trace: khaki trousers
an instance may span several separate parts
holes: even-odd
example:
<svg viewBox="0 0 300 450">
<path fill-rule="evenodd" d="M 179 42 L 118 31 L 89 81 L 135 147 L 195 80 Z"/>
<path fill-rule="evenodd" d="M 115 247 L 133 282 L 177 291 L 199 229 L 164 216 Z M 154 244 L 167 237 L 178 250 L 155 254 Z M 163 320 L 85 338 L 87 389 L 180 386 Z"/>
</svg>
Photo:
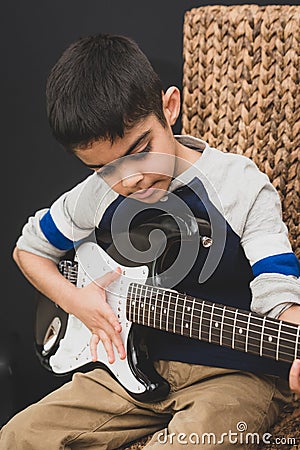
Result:
<svg viewBox="0 0 300 450">
<path fill-rule="evenodd" d="M 174 362 L 160 361 L 155 364 L 158 371 L 171 384 L 171 393 L 165 400 L 154 403 L 141 403 L 132 399 L 120 385 L 104 370 L 98 369 L 85 374 L 75 374 L 72 380 L 37 403 L 30 406 L 10 420 L 0 431 L 0 449 L 4 450 L 115 449 L 145 435 L 155 433 L 153 437 L 146 447 L 154 450 L 194 448 L 209 449 L 215 448 L 230 449 L 241 449 L 254 448 L 265 439 L 273 439 L 268 435 L 262 436 L 277 418 L 281 407 L 292 398 L 286 382 L 279 378 L 268 376 L 258 376 L 246 372 Z"/>
</svg>

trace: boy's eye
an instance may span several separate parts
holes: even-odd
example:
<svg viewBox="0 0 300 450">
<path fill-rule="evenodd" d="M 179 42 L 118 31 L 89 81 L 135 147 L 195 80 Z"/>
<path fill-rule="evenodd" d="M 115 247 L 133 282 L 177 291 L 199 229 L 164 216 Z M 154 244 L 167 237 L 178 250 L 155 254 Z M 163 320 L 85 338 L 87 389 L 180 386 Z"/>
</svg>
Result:
<svg viewBox="0 0 300 450">
<path fill-rule="evenodd" d="M 103 176 L 112 174 L 114 172 L 115 168 L 116 167 L 112 164 L 109 164 L 105 166 L 98 171 L 99 174 L 103 175 Z"/>
<path fill-rule="evenodd" d="M 152 148 L 150 143 L 148 143 L 146 147 L 140 151 L 135 153 L 129 156 L 133 159 L 141 159 L 145 157 L 151 150 L 151 148 Z"/>
<path fill-rule="evenodd" d="M 133 160 L 138 160 L 143 158 L 150 152 L 151 148 L 152 148 L 150 143 L 148 143 L 146 147 L 140 151 L 129 155 L 129 158 Z M 98 173 L 104 176 L 106 176 L 111 175 L 114 171 L 116 167 L 116 166 L 119 161 L 116 161 L 116 163 L 112 163 L 108 164 L 99 170 Z"/>
</svg>

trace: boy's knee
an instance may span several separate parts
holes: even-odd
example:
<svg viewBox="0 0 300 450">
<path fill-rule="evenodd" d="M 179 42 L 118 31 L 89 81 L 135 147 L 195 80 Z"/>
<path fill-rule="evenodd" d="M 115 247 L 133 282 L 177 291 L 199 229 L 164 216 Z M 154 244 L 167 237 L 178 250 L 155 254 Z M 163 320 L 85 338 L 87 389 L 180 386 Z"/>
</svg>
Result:
<svg viewBox="0 0 300 450">
<path fill-rule="evenodd" d="M 13 449 L 32 450 L 33 446 L 29 443 L 32 442 L 30 435 L 38 433 L 39 429 L 33 427 L 32 425 L 35 421 L 34 417 L 36 417 L 37 413 L 34 407 L 30 407 L 18 413 L 7 422 L 2 428 L 0 432 L 0 449 Z M 42 441 L 41 443 L 41 449 L 42 447 Z"/>
</svg>

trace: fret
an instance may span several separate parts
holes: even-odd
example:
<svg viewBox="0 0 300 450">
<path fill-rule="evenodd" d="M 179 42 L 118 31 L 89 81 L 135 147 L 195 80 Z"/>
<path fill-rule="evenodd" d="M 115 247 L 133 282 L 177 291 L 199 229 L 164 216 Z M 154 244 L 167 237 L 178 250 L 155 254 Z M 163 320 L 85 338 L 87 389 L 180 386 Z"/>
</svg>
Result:
<svg viewBox="0 0 300 450">
<path fill-rule="evenodd" d="M 126 305 L 126 314 L 129 321 L 132 321 L 132 285 L 129 285 L 128 296 L 128 300 L 129 300 Z"/>
<path fill-rule="evenodd" d="M 191 334 L 191 329 L 193 317 L 192 314 L 194 302 L 193 299 L 189 298 L 185 296 L 183 308 L 183 323 L 182 321 L 183 327 L 183 335 L 188 337 L 192 337 Z"/>
<path fill-rule="evenodd" d="M 264 332 L 262 336 L 262 344 L 261 349 L 259 354 L 262 356 L 266 356 L 275 359 L 276 352 L 277 348 L 277 339 L 279 326 L 279 322 L 277 322 L 273 319 L 269 318 L 266 317 L 264 321 L 265 325 L 264 326 Z"/>
<path fill-rule="evenodd" d="M 184 300 L 182 313 L 181 326 L 181 334 L 184 335 L 184 323 L 185 315 L 186 301 L 186 297 L 185 295 Z"/>
<path fill-rule="evenodd" d="M 166 325 L 166 331 L 169 331 L 170 315 L 170 308 L 172 296 L 172 292 L 170 292 L 169 295 L 167 310 Z"/>
<path fill-rule="evenodd" d="M 177 294 L 176 299 L 176 301 L 174 313 L 174 319 L 173 328 L 173 332 L 176 333 L 176 316 L 178 304 L 179 296 L 179 294 Z"/>
<path fill-rule="evenodd" d="M 276 351 L 276 359 L 278 362 L 279 358 L 279 352 L 280 338 L 281 328 L 282 326 L 282 322 L 280 321 L 279 327 L 277 340 Z"/>
<path fill-rule="evenodd" d="M 155 304 L 153 318 L 154 316 L 154 322 L 153 324 L 154 328 L 159 328 L 159 325 L 157 325 L 158 309 L 158 297 L 159 291 L 160 290 L 156 289 L 155 298 Z"/>
<path fill-rule="evenodd" d="M 167 319 L 168 310 L 169 304 L 169 297 L 168 292 L 164 290 L 161 295 L 160 302 L 160 309 L 161 307 L 160 314 L 160 329 L 165 330 L 168 328 Z"/>
<path fill-rule="evenodd" d="M 141 289 L 139 289 L 139 295 L 138 292 L 138 285 L 136 285 L 136 290 L 137 296 L 136 300 L 137 308 L 137 323 L 141 323 L 140 318 L 140 311 L 142 307 L 141 294 Z"/>
<path fill-rule="evenodd" d="M 186 301 L 186 296 L 182 296 L 181 294 L 178 294 L 176 298 L 176 310 L 175 315 L 176 329 L 176 333 L 183 335 L 185 334 L 184 331 L 184 326 L 185 310 L 184 305 Z"/>
<path fill-rule="evenodd" d="M 247 351 L 252 354 L 259 355 L 260 349 L 260 344 L 261 332 L 263 316 L 259 316 L 254 313 L 252 313 L 250 319 L 248 331 L 247 347 Z"/>
<path fill-rule="evenodd" d="M 244 314 L 239 311 L 237 311 L 234 329 L 234 347 L 236 350 L 245 351 L 246 343 L 246 338 L 248 319 L 247 315 Z"/>
<path fill-rule="evenodd" d="M 199 324 L 199 328 L 198 339 L 202 340 L 201 339 L 202 325 L 203 318 L 203 314 L 205 301 L 203 299 L 201 306 L 200 319 Z"/>
<path fill-rule="evenodd" d="M 155 307 L 155 303 L 153 299 L 153 287 L 147 286 L 147 290 L 148 296 L 147 294 L 148 312 L 148 316 L 147 320 L 148 326 L 153 327 L 154 327 L 154 319 Z"/>
<path fill-rule="evenodd" d="M 296 359 L 300 356 L 298 356 L 298 351 L 299 337 L 300 327 L 299 325 L 297 329 L 296 342 L 294 355 L 294 359 Z"/>
<path fill-rule="evenodd" d="M 212 311 L 211 322 L 210 337 L 209 335 L 210 342 L 214 343 L 219 345 L 220 341 L 222 315 L 221 312 L 223 312 L 223 308 L 221 308 L 216 304 L 212 304 Z"/>
<path fill-rule="evenodd" d="M 132 319 L 131 320 L 135 322 L 136 320 L 136 301 L 137 289 L 137 285 L 135 285 L 133 286 L 132 295 L 132 303 L 131 301 L 132 309 L 131 315 Z"/>
<path fill-rule="evenodd" d="M 278 354 L 279 352 L 279 359 L 291 362 L 293 362 L 296 343 L 296 334 L 292 332 L 293 328 L 288 324 L 284 322 L 283 321 L 281 328 L 280 338 L 279 349 Z"/>
<path fill-rule="evenodd" d="M 159 328 L 161 329 L 165 329 L 163 328 L 162 327 L 162 317 L 164 310 L 164 306 L 163 304 L 164 300 L 165 292 L 164 290 L 162 293 L 161 303 L 160 310 L 160 323 L 159 321 L 160 325 Z"/>
<path fill-rule="evenodd" d="M 222 314 L 221 324 L 220 335 L 220 345 L 224 344 L 223 343 L 223 332 L 224 320 L 226 308 L 226 306 L 223 306 L 222 311 L 223 309 Z"/>
<path fill-rule="evenodd" d="M 212 304 L 211 313 L 210 323 L 209 327 L 209 331 L 208 342 L 211 342 L 212 330 L 213 318 L 214 304 Z"/>
<path fill-rule="evenodd" d="M 143 308 L 143 314 L 142 323 L 144 326 L 145 322 L 145 318 L 146 310 L 148 304 L 147 293 L 147 286 L 144 287 L 146 288 L 142 288 L 143 300 L 144 305 Z"/>
<path fill-rule="evenodd" d="M 222 341 L 224 346 L 232 348 L 233 333 L 234 325 L 235 321 L 236 311 L 235 309 L 229 306 L 226 306 L 225 309 L 223 324 Z"/>
<path fill-rule="evenodd" d="M 260 349 L 259 353 L 261 357 L 263 353 L 263 344 L 264 332 L 266 317 L 264 317 L 263 320 L 262 328 L 261 332 L 260 345 Z"/>
<path fill-rule="evenodd" d="M 248 352 L 248 348 L 249 332 L 249 328 L 251 320 L 251 311 L 248 316 L 247 324 L 246 333 L 246 337 L 245 352 Z"/>
<path fill-rule="evenodd" d="M 145 287 L 145 297 L 147 305 L 147 324 L 150 328 L 151 309 L 152 303 L 151 304 L 152 296 L 150 295 L 148 295 L 148 290 L 149 288 L 147 284 Z M 146 320 L 143 320 L 143 324 L 146 324 L 145 321 Z M 146 308 L 145 309 L 146 311 Z"/>
<path fill-rule="evenodd" d="M 206 341 L 204 342 L 209 342 L 210 337 L 210 333 L 212 317 L 212 304 L 208 302 L 205 302 L 203 308 L 202 314 L 201 333 L 201 340 Z"/>
<path fill-rule="evenodd" d="M 232 341 L 232 345 L 231 346 L 233 350 L 235 347 L 235 330 L 236 326 L 237 314 L 238 310 L 236 308 L 234 315 L 233 331 Z"/>
<path fill-rule="evenodd" d="M 194 314 L 195 302 L 195 298 L 193 298 L 192 303 L 191 317 L 190 324 L 189 336 L 192 337 L 193 337 L 193 326 Z"/>
</svg>

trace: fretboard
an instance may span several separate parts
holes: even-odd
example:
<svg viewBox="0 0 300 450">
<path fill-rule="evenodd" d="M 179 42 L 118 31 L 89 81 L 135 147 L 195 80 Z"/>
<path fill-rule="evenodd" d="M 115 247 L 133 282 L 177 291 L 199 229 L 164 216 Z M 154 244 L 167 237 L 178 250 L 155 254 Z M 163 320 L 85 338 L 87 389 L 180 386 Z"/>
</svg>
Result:
<svg viewBox="0 0 300 450">
<path fill-rule="evenodd" d="M 135 283 L 131 283 L 129 287 L 126 309 L 127 317 L 129 321 L 202 341 L 269 358 L 290 363 L 296 358 L 300 358 L 299 343 L 300 326 L 263 316 L 247 311 L 195 298 L 169 290 Z"/>
</svg>

